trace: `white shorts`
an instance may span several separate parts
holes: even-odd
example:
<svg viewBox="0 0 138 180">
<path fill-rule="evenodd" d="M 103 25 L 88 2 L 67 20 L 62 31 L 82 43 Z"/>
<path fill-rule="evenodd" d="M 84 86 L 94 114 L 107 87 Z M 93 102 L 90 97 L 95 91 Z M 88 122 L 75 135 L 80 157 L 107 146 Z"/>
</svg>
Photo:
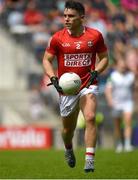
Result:
<svg viewBox="0 0 138 180">
<path fill-rule="evenodd" d="M 63 117 L 67 117 L 69 115 L 74 111 L 77 104 L 80 98 L 81 97 L 87 94 L 91 93 L 95 95 L 98 95 L 98 86 L 94 85 L 92 85 L 88 88 L 83 88 L 77 95 L 69 96 L 60 95 L 59 98 L 60 116 L 61 115 Z"/>
<path fill-rule="evenodd" d="M 113 107 L 112 113 L 113 117 L 117 117 L 121 115 L 121 114 L 126 112 L 130 113 L 133 112 L 134 108 L 134 104 L 133 101 L 129 101 L 125 102 L 121 104 L 119 104 Z"/>
</svg>

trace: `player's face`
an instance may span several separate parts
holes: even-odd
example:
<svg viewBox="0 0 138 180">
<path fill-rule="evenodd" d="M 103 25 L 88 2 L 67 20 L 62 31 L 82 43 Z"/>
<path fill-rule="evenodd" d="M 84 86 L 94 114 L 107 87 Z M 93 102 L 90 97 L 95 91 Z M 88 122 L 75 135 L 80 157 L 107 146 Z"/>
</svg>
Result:
<svg viewBox="0 0 138 180">
<path fill-rule="evenodd" d="M 64 23 L 66 28 L 73 31 L 74 30 L 75 30 L 81 27 L 83 18 L 83 16 L 80 16 L 78 12 L 76 10 L 72 9 L 67 9 L 67 7 L 64 11 Z"/>
</svg>

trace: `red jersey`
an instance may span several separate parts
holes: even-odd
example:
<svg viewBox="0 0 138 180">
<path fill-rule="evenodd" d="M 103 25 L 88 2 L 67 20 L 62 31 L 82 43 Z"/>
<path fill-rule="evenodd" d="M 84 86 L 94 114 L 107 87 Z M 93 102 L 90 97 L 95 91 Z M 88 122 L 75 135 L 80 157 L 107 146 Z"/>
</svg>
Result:
<svg viewBox="0 0 138 180">
<path fill-rule="evenodd" d="M 101 33 L 98 31 L 91 28 L 85 27 L 85 30 L 83 34 L 82 34 L 78 37 L 72 36 L 66 28 L 63 29 L 55 33 L 52 37 L 46 50 L 49 53 L 56 55 L 57 59 L 58 69 L 58 77 L 60 77 L 63 73 L 68 72 L 73 72 L 77 73 L 80 77 L 82 81 L 82 84 L 81 89 L 85 87 L 87 84 L 89 80 L 90 76 L 90 71 L 95 69 L 96 57 L 96 53 L 101 53 L 107 51 L 107 48 L 104 42 L 104 40 Z"/>
</svg>

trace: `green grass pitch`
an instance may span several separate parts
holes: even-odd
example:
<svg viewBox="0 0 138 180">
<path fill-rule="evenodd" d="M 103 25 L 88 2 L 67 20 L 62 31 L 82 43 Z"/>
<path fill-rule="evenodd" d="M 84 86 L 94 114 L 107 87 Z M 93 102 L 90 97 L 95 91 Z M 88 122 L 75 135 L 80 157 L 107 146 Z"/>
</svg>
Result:
<svg viewBox="0 0 138 180">
<path fill-rule="evenodd" d="M 26 151 L 28 150 L 20 151 L 22 150 L 10 151 L 0 151 L 0 179 L 129 179 L 138 179 L 138 149 L 131 153 L 123 153 L 117 154 L 112 150 L 103 150 L 97 149 L 96 155 L 95 168 L 95 172 L 86 173 L 83 171 L 84 163 L 84 149 L 76 149 L 75 151 L 77 162 L 76 167 L 72 169 L 67 166 L 64 159 L 64 152 L 61 150 L 56 150 L 52 149 L 50 150 L 32 150 Z"/>
</svg>

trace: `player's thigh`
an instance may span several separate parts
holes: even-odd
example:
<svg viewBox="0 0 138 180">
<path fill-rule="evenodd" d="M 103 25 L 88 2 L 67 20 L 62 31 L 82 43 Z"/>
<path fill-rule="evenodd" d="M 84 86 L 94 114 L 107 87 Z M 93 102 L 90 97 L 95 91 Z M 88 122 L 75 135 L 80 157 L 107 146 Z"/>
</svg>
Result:
<svg viewBox="0 0 138 180">
<path fill-rule="evenodd" d="M 131 125 L 132 121 L 132 119 L 133 113 L 131 112 L 124 112 L 123 115 L 123 120 L 125 125 Z"/>
<path fill-rule="evenodd" d="M 132 118 L 133 114 L 134 105 L 132 101 L 128 101 L 130 102 L 126 102 L 124 105 L 123 110 L 123 116 L 124 124 L 127 125 L 131 125 Z"/>
<path fill-rule="evenodd" d="M 78 114 L 79 112 L 79 106 L 77 105 L 72 113 L 65 117 L 62 117 L 62 122 L 63 126 L 65 129 L 74 130 L 76 127 Z"/>
<path fill-rule="evenodd" d="M 96 96 L 91 93 L 87 94 L 81 97 L 80 100 L 80 109 L 81 109 L 86 120 L 89 119 L 90 119 L 94 118 L 96 114 L 97 100 Z"/>
</svg>

